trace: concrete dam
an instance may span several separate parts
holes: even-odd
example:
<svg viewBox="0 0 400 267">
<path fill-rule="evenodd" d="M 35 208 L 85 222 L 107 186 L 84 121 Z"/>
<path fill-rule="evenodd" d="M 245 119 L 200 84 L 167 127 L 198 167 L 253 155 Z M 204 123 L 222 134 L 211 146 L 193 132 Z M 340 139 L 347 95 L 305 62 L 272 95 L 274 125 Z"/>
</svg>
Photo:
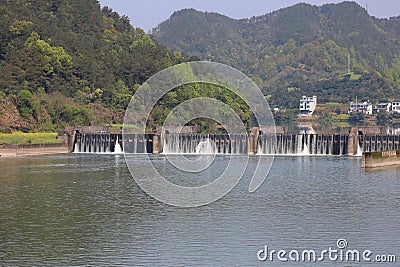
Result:
<svg viewBox="0 0 400 267">
<path fill-rule="evenodd" d="M 259 128 L 252 128 L 249 135 L 237 134 L 209 134 L 160 132 L 152 134 L 112 134 L 106 131 L 92 131 L 83 128 L 75 130 L 68 136 L 70 152 L 79 153 L 137 153 L 189 154 L 254 155 L 319 155 L 323 156 L 336 155 L 343 156 L 348 155 L 352 156 L 356 155 L 361 156 L 363 152 L 370 152 L 400 149 L 400 136 L 365 133 L 356 128 L 352 129 L 348 134 L 287 134 L 283 133 L 273 134 L 263 131 Z"/>
</svg>

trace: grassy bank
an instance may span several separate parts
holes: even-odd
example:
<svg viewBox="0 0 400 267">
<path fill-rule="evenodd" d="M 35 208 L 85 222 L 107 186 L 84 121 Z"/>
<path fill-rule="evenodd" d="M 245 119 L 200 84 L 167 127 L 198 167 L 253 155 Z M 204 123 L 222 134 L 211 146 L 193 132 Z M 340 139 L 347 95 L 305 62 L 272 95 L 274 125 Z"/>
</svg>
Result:
<svg viewBox="0 0 400 267">
<path fill-rule="evenodd" d="M 57 139 L 57 133 L 28 133 L 18 132 L 14 132 L 11 134 L 6 134 L 0 133 L 0 145 L 7 144 L 42 144 L 61 143 L 62 141 Z"/>
</svg>

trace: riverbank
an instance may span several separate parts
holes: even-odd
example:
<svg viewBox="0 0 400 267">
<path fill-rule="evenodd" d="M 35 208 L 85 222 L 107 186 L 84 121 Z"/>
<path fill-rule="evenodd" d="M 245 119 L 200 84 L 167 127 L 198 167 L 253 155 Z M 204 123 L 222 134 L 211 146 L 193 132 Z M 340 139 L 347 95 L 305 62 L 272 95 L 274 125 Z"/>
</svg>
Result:
<svg viewBox="0 0 400 267">
<path fill-rule="evenodd" d="M 8 145 L 0 145 L 0 158 L 8 158 L 13 157 L 30 156 L 40 155 L 55 154 L 61 154 L 68 153 L 68 145 L 61 143 L 57 143 L 53 144 L 30 144 Z"/>
</svg>

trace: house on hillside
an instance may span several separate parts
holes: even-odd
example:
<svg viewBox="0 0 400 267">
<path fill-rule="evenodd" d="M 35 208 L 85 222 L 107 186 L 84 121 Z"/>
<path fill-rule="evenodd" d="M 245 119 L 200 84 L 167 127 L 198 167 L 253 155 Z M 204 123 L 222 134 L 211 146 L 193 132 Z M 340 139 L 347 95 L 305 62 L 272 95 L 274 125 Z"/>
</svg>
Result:
<svg viewBox="0 0 400 267">
<path fill-rule="evenodd" d="M 391 111 L 392 107 L 392 103 L 380 103 L 376 105 L 374 109 L 374 113 L 380 113 L 385 112 L 389 113 Z"/>
<path fill-rule="evenodd" d="M 392 112 L 400 113 L 400 100 L 396 99 L 392 101 L 391 106 Z"/>
<path fill-rule="evenodd" d="M 302 97 L 300 100 L 300 107 L 299 107 L 301 116 L 302 115 L 307 115 L 311 116 L 315 110 L 317 105 L 317 96 L 308 97 L 306 96 L 302 96 Z"/>
<path fill-rule="evenodd" d="M 350 108 L 349 113 L 361 113 L 369 115 L 373 113 L 373 109 L 372 104 L 368 101 L 366 102 L 350 102 Z"/>
</svg>

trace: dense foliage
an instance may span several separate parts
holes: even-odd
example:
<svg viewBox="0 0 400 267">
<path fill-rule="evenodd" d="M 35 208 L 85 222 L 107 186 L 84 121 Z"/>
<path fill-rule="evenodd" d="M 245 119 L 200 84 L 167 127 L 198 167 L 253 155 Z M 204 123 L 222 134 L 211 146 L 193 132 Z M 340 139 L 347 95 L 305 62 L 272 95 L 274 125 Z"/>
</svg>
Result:
<svg viewBox="0 0 400 267">
<path fill-rule="evenodd" d="M 157 106 L 151 112 L 148 122 L 149 126 L 158 125 L 163 125 L 164 121 L 170 112 L 179 104 L 191 99 L 201 97 L 206 97 L 218 100 L 228 105 L 241 119 L 246 128 L 249 129 L 252 125 L 252 112 L 244 100 L 228 89 L 208 83 L 193 83 L 188 85 L 180 86 L 169 92 L 161 98 Z M 216 122 L 210 119 L 202 118 L 196 119 L 187 122 L 187 125 L 199 126 L 198 127 L 199 132 L 216 132 L 218 127 Z M 194 109 L 204 109 L 211 110 L 212 107 L 199 106 Z"/>
<path fill-rule="evenodd" d="M 31 125 L 36 123 L 44 128 L 74 123 L 89 124 L 91 119 L 100 121 L 106 117 L 96 113 L 96 105 L 122 113 L 135 90 L 154 73 L 184 60 L 180 53 L 172 52 L 149 37 L 142 29 L 132 27 L 128 18 L 118 14 L 107 7 L 101 9 L 98 0 L 21 0 L 9 1 L 3 0 L 0 5 L 0 101 L 3 106 L 14 104 L 22 117 L 7 121 L 7 117 L 13 117 L 12 110 L 0 109 L 1 116 L 0 124 L 6 124 L 10 121 L 25 121 Z M 10 126 L 18 128 L 22 124 L 15 123 Z"/>
<path fill-rule="evenodd" d="M 160 24 L 153 32 L 152 36 L 146 35 L 142 29 L 133 27 L 126 16 L 122 16 L 107 7 L 101 8 L 98 0 L 3 0 L 0 4 L 0 129 L 10 127 L 25 131 L 36 130 L 51 130 L 74 124 L 89 125 L 92 121 L 121 124 L 126 106 L 134 93 L 144 81 L 160 70 L 181 62 L 201 59 L 217 61 L 236 67 L 253 78 L 260 87 L 273 107 L 297 108 L 300 95 L 318 95 L 319 103 L 330 102 L 347 103 L 355 98 L 376 101 L 386 101 L 392 98 L 399 98 L 400 80 L 400 18 L 380 19 L 369 16 L 363 8 L 352 2 L 326 5 L 319 7 L 301 4 L 262 16 L 248 19 L 236 20 L 214 13 L 204 13 L 189 9 L 177 12 L 167 21 Z M 150 130 L 162 124 L 165 117 L 178 104 L 193 97 L 206 96 L 222 100 L 237 112 L 248 128 L 253 117 L 246 104 L 228 90 L 207 84 L 191 84 L 176 89 L 163 97 L 152 112 L 147 125 Z M 202 130 L 217 129 L 215 122 L 208 120 L 195 120 L 188 123 L 201 125 Z M 294 114 L 277 112 L 277 122 L 286 123 L 293 119 Z M 379 121 L 384 124 L 392 119 L 380 116 Z M 363 118 L 350 117 L 351 121 L 360 122 Z M 350 54 L 351 72 L 348 71 L 348 58 Z"/>
<path fill-rule="evenodd" d="M 196 56 L 201 59 L 221 62 L 238 68 L 253 78 L 262 89 L 272 106 L 294 108 L 298 107 L 298 100 L 301 95 L 317 95 L 320 103 L 329 102 L 338 102 L 347 103 L 355 100 L 355 96 L 362 100 L 381 101 L 399 97 L 400 81 L 400 17 L 387 19 L 379 19 L 369 16 L 365 9 L 353 2 L 345 2 L 338 4 L 330 4 L 319 7 L 306 4 L 300 4 L 261 16 L 238 20 L 214 13 L 200 12 L 193 9 L 186 9 L 176 12 L 166 21 L 153 30 L 154 38 L 171 49 L 180 51 L 189 56 Z M 348 69 L 348 59 L 350 55 L 350 73 Z"/>
</svg>

